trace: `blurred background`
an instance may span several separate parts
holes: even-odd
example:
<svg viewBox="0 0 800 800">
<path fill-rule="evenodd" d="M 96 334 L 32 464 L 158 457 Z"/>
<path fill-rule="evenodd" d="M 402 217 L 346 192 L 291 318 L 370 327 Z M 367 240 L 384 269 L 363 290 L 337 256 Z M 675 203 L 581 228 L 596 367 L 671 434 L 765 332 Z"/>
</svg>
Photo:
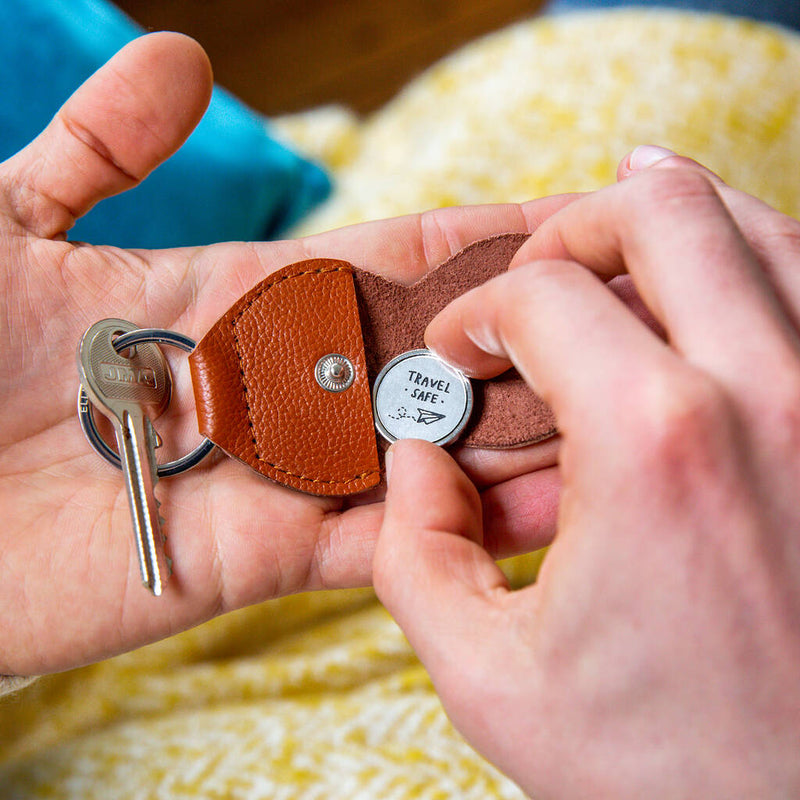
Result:
<svg viewBox="0 0 800 800">
<path fill-rule="evenodd" d="M 342 103 L 358 112 L 368 112 L 382 105 L 416 74 L 465 42 L 536 12 L 545 0 L 306 0 L 300 3 L 295 0 L 117 0 L 117 4 L 146 29 L 183 31 L 197 39 L 210 55 L 217 81 L 254 108 L 269 115 L 302 110 L 328 103 Z"/>
</svg>

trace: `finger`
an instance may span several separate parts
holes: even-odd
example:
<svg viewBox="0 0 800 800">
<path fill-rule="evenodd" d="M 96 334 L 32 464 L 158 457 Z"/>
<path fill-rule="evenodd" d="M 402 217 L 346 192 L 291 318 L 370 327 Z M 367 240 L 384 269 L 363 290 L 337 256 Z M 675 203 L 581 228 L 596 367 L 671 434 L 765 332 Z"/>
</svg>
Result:
<svg viewBox="0 0 800 800">
<path fill-rule="evenodd" d="M 548 218 L 575 200 L 576 195 L 560 195 L 538 199 L 520 204 L 498 204 L 441 208 L 391 219 L 366 222 L 307 237 L 294 243 L 287 243 L 305 258 L 316 257 L 341 258 L 388 278 L 410 284 L 420 279 L 431 269 L 441 264 L 469 244 L 484 238 L 511 232 L 532 233 Z"/>
<path fill-rule="evenodd" d="M 669 159 L 686 167 L 691 166 L 704 172 L 710 180 L 722 183 L 721 179 L 714 173 L 693 160 L 680 156 L 670 149 L 655 145 L 640 145 L 630 152 L 619 162 L 617 169 L 617 179 L 621 181 Z"/>
<path fill-rule="evenodd" d="M 3 166 L 3 182 L 12 207 L 11 212 L 23 227 L 43 237 L 54 238 L 68 230 L 74 221 L 102 199 L 125 190 L 140 182 L 183 143 L 201 118 L 210 99 L 212 78 L 209 62 L 201 47 L 188 37 L 170 33 L 158 33 L 138 38 L 120 51 L 73 94 L 40 136 Z"/>
<path fill-rule="evenodd" d="M 504 204 L 443 208 L 394 219 L 389 225 L 384 221 L 364 223 L 360 226 L 342 229 L 335 242 L 351 252 L 356 249 L 356 240 L 367 262 L 378 267 L 392 278 L 391 270 L 401 263 L 407 271 L 409 282 L 416 281 L 432 268 L 442 263 L 469 244 L 483 238 L 502 233 L 517 232 L 531 233 L 556 212 L 574 201 L 575 195 L 557 195 L 520 204 Z M 331 242 L 328 234 L 304 240 L 310 248 L 330 246 Z"/>
<path fill-rule="evenodd" d="M 484 532 L 484 547 L 496 560 L 539 550 L 551 544 L 556 536 L 561 490 L 561 477 L 558 467 L 552 466 L 496 485 L 484 491 L 481 496 L 483 508 Z"/>
<path fill-rule="evenodd" d="M 175 326 L 191 335 L 201 336 L 227 308 L 263 277 L 288 264 L 312 258 L 331 258 L 345 260 L 360 268 L 406 285 L 412 284 L 467 245 L 484 238 L 506 233 L 532 233 L 548 218 L 574 200 L 574 196 L 556 196 L 523 203 L 445 208 L 384 220 L 361 223 L 299 239 L 250 244 L 224 243 L 202 248 L 186 248 L 158 251 L 138 251 L 134 254 L 146 268 L 158 266 L 157 273 L 170 281 L 171 297 L 177 292 L 188 313 L 185 318 L 167 317 L 149 320 L 149 324 L 165 327 Z M 127 266 L 122 278 L 132 280 Z M 188 264 L 191 281 L 186 280 Z M 139 301 L 137 280 L 135 300 Z"/>
<path fill-rule="evenodd" d="M 483 546 L 493 559 L 502 559 L 538 550 L 552 543 L 556 530 L 561 483 L 557 467 L 549 466 L 497 483 L 483 490 L 480 497 L 483 510 Z M 372 557 L 383 519 L 384 505 L 373 501 L 362 503 L 358 501 L 339 516 L 328 515 L 324 522 L 314 566 L 304 577 L 307 583 L 286 588 L 284 593 L 310 589 L 339 588 L 372 583 Z M 239 543 L 231 540 L 231 546 L 236 547 Z"/>
<path fill-rule="evenodd" d="M 580 439 L 595 442 L 600 453 L 591 457 L 610 458 L 608 438 L 614 439 L 633 406 L 646 400 L 642 396 L 661 383 L 653 377 L 675 369 L 677 359 L 664 342 L 632 313 L 592 272 L 571 261 L 538 261 L 505 274 L 455 300 L 430 323 L 425 340 L 441 357 L 470 375 L 484 378 L 487 371 L 493 371 L 497 360 L 509 359 L 529 384 L 554 408 L 558 426 L 566 441 L 577 435 Z M 613 452 L 621 445 L 616 441 Z"/>
<path fill-rule="evenodd" d="M 729 186 L 719 175 L 693 159 L 678 155 L 668 149 L 646 145 L 637 148 L 621 160 L 617 172 L 619 180 L 625 180 L 650 169 L 658 170 L 691 169 L 705 176 L 713 186 L 728 209 L 748 244 L 755 254 L 762 268 L 773 285 L 786 313 L 796 328 L 800 326 L 800 274 L 796 268 L 800 258 L 800 222 L 777 211 L 766 203 L 746 193 Z"/>
<path fill-rule="evenodd" d="M 444 450 L 423 442 L 407 440 L 395 444 L 391 450 L 391 469 L 385 514 L 374 557 L 373 578 L 378 596 L 403 629 L 417 652 L 434 674 L 449 661 L 457 658 L 454 649 L 460 641 L 473 641 L 489 602 L 508 592 L 508 584 L 503 574 L 481 546 L 482 532 L 480 503 L 475 489 Z"/>
<path fill-rule="evenodd" d="M 527 248 L 528 258 L 568 258 L 587 266 L 605 279 L 629 271 L 645 303 L 666 330 L 672 346 L 692 362 L 734 385 L 781 373 L 797 356 L 796 338 L 771 284 L 709 180 L 694 170 L 652 170 L 571 204 L 542 225 Z"/>
<path fill-rule="evenodd" d="M 537 471 L 548 468 L 558 463 L 558 453 L 560 441 L 558 436 L 553 436 L 540 442 L 520 447 L 507 449 L 487 449 L 462 447 L 453 453 L 457 463 L 479 490 Z"/>
<path fill-rule="evenodd" d="M 607 283 L 607 288 L 620 299 L 632 313 L 662 339 L 666 338 L 662 327 L 644 304 L 629 275 L 620 275 Z M 514 366 L 510 357 L 486 352 L 477 340 L 478 349 L 469 351 L 471 355 L 464 357 L 470 361 L 473 376 L 487 379 L 501 374 Z M 434 327 L 429 326 L 430 334 L 426 329 L 425 338 L 426 346 L 446 359 L 459 357 L 453 353 L 447 354 L 440 350 L 442 334 L 437 328 L 438 322 Z M 554 443 L 553 439 L 530 446 L 535 450 L 535 460 L 542 458 L 546 460 L 552 455 L 550 447 Z M 504 468 L 508 468 L 510 462 L 517 459 L 517 454 L 512 454 L 511 459 L 506 451 L 502 457 L 501 462 Z M 466 466 L 472 464 L 472 459 L 468 459 Z M 542 464 L 536 464 L 533 468 L 539 468 Z M 518 264 L 511 269 L 520 268 Z M 496 352 L 502 352 L 501 347 Z"/>
</svg>

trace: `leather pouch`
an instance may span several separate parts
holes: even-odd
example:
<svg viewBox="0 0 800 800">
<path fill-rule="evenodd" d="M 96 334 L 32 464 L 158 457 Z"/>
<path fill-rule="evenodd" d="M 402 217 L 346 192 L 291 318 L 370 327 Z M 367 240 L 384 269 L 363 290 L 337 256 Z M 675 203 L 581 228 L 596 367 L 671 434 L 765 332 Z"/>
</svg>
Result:
<svg viewBox="0 0 800 800">
<path fill-rule="evenodd" d="M 190 359 L 200 432 L 228 453 L 279 484 L 317 495 L 344 496 L 364 491 L 381 483 L 381 461 L 373 414 L 371 386 L 384 365 L 404 352 L 424 347 L 423 335 L 428 322 L 454 298 L 506 270 L 515 252 L 527 238 L 527 234 L 505 234 L 471 244 L 411 286 L 402 286 L 338 260 L 316 259 L 290 265 L 270 275 L 236 302 L 198 344 Z M 556 433 L 551 409 L 512 370 L 489 381 L 473 381 L 474 410 L 459 445 L 487 448 L 510 448 L 539 441 Z M 329 354 L 341 354 L 352 366 L 352 381 L 344 391 L 327 391 L 316 378 L 316 366 Z"/>
</svg>

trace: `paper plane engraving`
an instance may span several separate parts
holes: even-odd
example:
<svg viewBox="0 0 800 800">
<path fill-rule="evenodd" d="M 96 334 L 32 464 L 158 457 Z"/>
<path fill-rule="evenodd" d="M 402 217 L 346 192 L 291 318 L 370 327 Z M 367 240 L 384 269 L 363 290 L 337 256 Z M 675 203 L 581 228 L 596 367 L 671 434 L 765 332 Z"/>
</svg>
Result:
<svg viewBox="0 0 800 800">
<path fill-rule="evenodd" d="M 429 425 L 440 420 L 444 419 L 446 415 L 438 413 L 434 411 L 424 409 L 417 407 L 418 415 L 414 422 L 427 424 Z"/>
</svg>

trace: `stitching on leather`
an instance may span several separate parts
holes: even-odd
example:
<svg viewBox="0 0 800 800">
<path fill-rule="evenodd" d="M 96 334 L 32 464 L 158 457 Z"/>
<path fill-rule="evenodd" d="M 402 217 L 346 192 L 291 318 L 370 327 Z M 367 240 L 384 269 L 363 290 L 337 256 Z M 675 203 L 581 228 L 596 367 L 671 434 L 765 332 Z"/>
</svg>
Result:
<svg viewBox="0 0 800 800">
<path fill-rule="evenodd" d="M 251 306 L 267 291 L 273 287 L 287 280 L 311 274 L 321 274 L 344 271 L 351 272 L 350 268 L 344 267 L 328 267 L 326 268 L 320 268 L 313 270 L 308 270 L 292 275 L 285 275 L 278 279 L 263 286 L 257 294 L 252 298 L 248 302 L 231 321 L 234 331 L 236 323 Z"/>
<path fill-rule="evenodd" d="M 265 463 L 276 471 L 309 483 L 324 484 L 331 485 L 340 484 L 344 485 L 360 481 L 378 474 L 378 471 L 372 471 L 366 472 L 351 478 L 340 480 L 328 480 L 312 478 L 294 473 L 284 469 L 268 461 L 257 456 L 258 460 Z"/>
<path fill-rule="evenodd" d="M 366 472 L 348 479 L 338 480 L 327 480 L 312 478 L 292 472 L 278 466 L 260 455 L 248 396 L 249 391 L 246 382 L 242 356 L 236 325 L 245 312 L 269 289 L 287 280 L 311 274 L 321 274 L 344 271 L 352 272 L 346 267 L 312 269 L 291 275 L 285 275 L 280 278 L 265 285 L 261 289 L 236 315 L 231 321 L 235 349 L 239 366 L 239 371 L 242 387 L 244 391 L 247 419 L 251 432 L 255 458 L 259 461 L 266 464 L 276 471 L 296 479 L 311 483 L 332 485 L 337 484 L 345 485 L 366 479 L 380 473 L 374 471 Z"/>
</svg>

